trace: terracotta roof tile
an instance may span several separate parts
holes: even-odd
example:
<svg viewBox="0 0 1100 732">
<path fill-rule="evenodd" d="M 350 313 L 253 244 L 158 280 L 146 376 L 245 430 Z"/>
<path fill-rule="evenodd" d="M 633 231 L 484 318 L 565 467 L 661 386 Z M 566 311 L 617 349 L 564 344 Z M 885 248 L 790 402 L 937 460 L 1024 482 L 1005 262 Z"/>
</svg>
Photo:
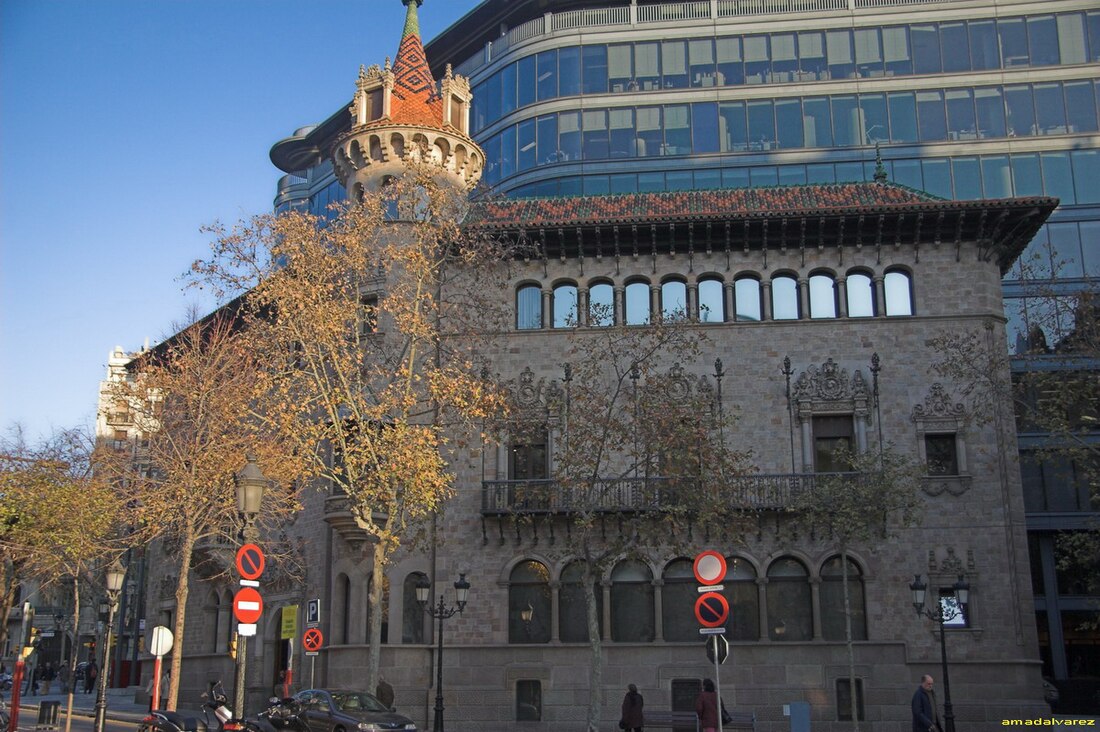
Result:
<svg viewBox="0 0 1100 732">
<path fill-rule="evenodd" d="M 417 2 L 413 0 L 407 3 L 407 17 L 400 46 L 393 68 L 395 84 L 391 100 L 389 123 L 405 124 L 443 128 L 443 110 L 442 101 L 437 92 L 437 86 L 429 67 L 419 33 L 417 14 Z"/>
</svg>

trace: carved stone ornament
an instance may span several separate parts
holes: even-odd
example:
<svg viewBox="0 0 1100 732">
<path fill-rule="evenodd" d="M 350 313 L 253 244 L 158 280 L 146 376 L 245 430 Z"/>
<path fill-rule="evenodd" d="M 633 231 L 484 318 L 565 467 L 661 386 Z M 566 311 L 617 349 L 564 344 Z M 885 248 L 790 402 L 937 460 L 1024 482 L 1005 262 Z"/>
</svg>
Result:
<svg viewBox="0 0 1100 732">
<path fill-rule="evenodd" d="M 963 564 L 960 558 L 956 555 L 954 547 L 946 547 L 947 556 L 940 565 L 943 572 L 954 574 L 963 572 Z"/>
<path fill-rule="evenodd" d="M 830 357 L 820 368 L 813 365 L 799 375 L 793 386 L 794 399 L 803 400 L 837 401 L 866 398 L 869 394 L 866 382 L 860 371 L 856 369 L 854 377 L 849 379 L 847 370 L 841 367 Z"/>
<path fill-rule="evenodd" d="M 520 376 L 518 387 L 515 392 L 516 401 L 519 406 L 525 408 L 529 408 L 538 405 L 540 400 L 539 396 L 545 379 L 539 379 L 536 383 L 534 374 L 529 366 L 524 369 Z"/>
<path fill-rule="evenodd" d="M 923 404 L 919 404 L 914 407 L 913 414 L 913 420 L 927 419 L 960 418 L 965 417 L 965 406 L 961 403 L 953 402 L 952 398 L 946 391 L 941 383 L 937 382 L 931 385 L 928 395 Z"/>
<path fill-rule="evenodd" d="M 968 475 L 959 476 L 928 476 L 921 479 L 920 486 L 923 493 L 934 497 L 947 493 L 954 496 L 959 496 L 971 489 L 972 477 Z"/>
<path fill-rule="evenodd" d="M 668 397 L 675 401 L 682 402 L 689 398 L 691 394 L 691 386 L 689 380 L 684 374 L 684 369 L 678 362 L 669 369 L 669 376 L 666 389 Z"/>
</svg>

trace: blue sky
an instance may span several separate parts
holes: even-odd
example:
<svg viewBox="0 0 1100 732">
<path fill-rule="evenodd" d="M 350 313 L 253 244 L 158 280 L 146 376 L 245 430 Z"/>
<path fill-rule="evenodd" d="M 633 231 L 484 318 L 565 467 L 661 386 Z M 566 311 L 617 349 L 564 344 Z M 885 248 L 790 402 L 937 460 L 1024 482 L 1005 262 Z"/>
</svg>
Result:
<svg viewBox="0 0 1100 732">
<path fill-rule="evenodd" d="M 0 0 L 0 430 L 20 422 L 33 436 L 94 421 L 97 391 L 110 350 L 118 344 L 130 351 L 165 338 L 193 304 L 207 311 L 214 304 L 184 290 L 180 277 L 194 259 L 206 255 L 210 241 L 199 228 L 215 221 L 229 223 L 270 209 L 279 172 L 268 160 L 269 147 L 299 127 L 322 121 L 351 99 L 359 64 L 379 63 L 396 52 L 406 10 L 399 0 Z M 477 0 L 427 0 L 419 12 L 425 42 L 477 5 Z"/>
</svg>

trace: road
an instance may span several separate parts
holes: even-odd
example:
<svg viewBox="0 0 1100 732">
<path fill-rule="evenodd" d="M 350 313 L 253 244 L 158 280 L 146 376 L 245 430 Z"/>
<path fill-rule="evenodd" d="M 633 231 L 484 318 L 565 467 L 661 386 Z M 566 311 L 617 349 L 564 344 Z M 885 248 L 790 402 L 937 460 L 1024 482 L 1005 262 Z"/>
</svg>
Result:
<svg viewBox="0 0 1100 732">
<path fill-rule="evenodd" d="M 65 732 L 65 716 L 63 712 L 60 716 L 56 730 L 49 728 L 41 728 L 36 726 L 37 717 L 32 713 L 28 714 L 20 713 L 19 726 L 19 732 Z M 107 718 L 104 732 L 135 732 L 139 726 L 138 722 L 114 720 Z M 72 719 L 71 732 L 92 732 L 94 719 L 90 717 L 74 714 Z"/>
</svg>

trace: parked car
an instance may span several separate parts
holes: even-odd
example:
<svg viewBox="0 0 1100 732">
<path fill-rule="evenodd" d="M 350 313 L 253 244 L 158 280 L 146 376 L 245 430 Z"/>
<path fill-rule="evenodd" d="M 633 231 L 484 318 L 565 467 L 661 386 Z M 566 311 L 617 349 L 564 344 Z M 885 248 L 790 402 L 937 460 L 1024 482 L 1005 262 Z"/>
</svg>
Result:
<svg viewBox="0 0 1100 732">
<path fill-rule="evenodd" d="M 418 729 L 412 720 L 387 707 L 373 695 L 363 691 L 311 689 L 297 693 L 294 698 L 302 707 L 297 719 L 307 728 L 298 732 L 387 732 L 397 730 L 414 732 Z"/>
</svg>

